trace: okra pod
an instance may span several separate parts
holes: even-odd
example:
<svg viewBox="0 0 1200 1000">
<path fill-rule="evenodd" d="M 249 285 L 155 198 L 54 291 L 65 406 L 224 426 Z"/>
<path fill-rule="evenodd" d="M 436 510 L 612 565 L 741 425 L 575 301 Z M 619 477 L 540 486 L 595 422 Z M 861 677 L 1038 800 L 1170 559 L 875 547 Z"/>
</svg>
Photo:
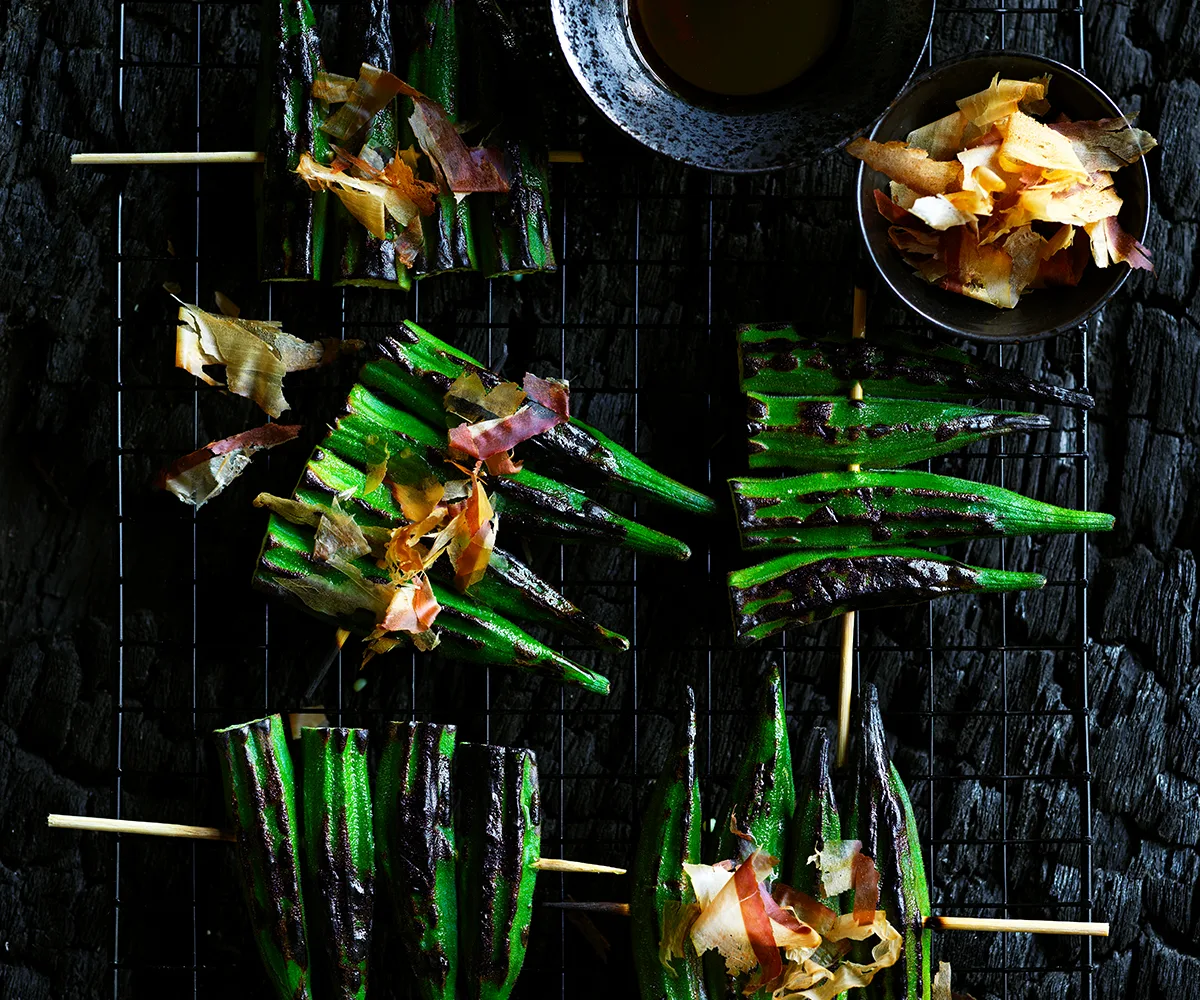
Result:
<svg viewBox="0 0 1200 1000">
<path fill-rule="evenodd" d="M 871 994 L 884 1000 L 929 1000 L 931 985 L 931 933 L 923 929 L 930 907 L 921 844 L 907 794 L 889 757 L 875 686 L 867 686 L 860 703 L 861 718 L 856 762 L 854 795 L 847 837 L 862 841 L 862 852 L 873 859 L 880 876 L 880 903 L 893 927 L 903 935 L 904 942 L 897 964 L 880 972 L 871 985 Z"/>
<path fill-rule="evenodd" d="M 788 324 L 763 324 L 738 327 L 737 336 L 742 391 L 806 396 L 847 395 L 857 381 L 867 397 L 961 400 L 991 397 L 1018 400 L 1033 400 L 1087 409 L 1094 405 L 1093 397 L 1085 393 L 1041 382 L 928 339 L 909 338 L 890 333 L 858 339 L 803 334 Z"/>
<path fill-rule="evenodd" d="M 384 729 L 384 748 L 377 773 L 374 831 L 379 868 L 394 905 L 398 929 L 414 973 L 422 1000 L 455 1000 L 459 964 L 459 914 L 457 882 L 458 852 L 451 805 L 452 767 L 456 743 L 456 727 L 416 722 L 389 722 Z"/>
<path fill-rule="evenodd" d="M 236 836 L 236 850 L 241 880 L 256 944 L 267 975 L 279 1000 L 307 1000 L 310 996 L 310 961 L 300 869 L 300 851 L 293 769 L 286 742 L 286 731 L 280 716 L 276 715 L 216 731 L 214 735 L 220 763 L 228 818 Z"/>
<path fill-rule="evenodd" d="M 796 808 L 790 828 L 785 881 L 835 911 L 839 911 L 838 896 L 828 897 L 823 894 L 818 868 L 808 860 L 829 844 L 842 839 L 841 821 L 832 783 L 829 765 L 830 738 L 827 731 L 822 728 L 814 731 L 809 753 L 802 769 L 802 777 L 796 787 Z"/>
<path fill-rule="evenodd" d="M 786 629 L 830 618 L 851 611 L 918 603 L 958 593 L 994 593 L 1041 588 L 1046 579 L 1039 574 L 969 566 L 947 556 L 918 549 L 896 548 L 860 551 L 803 550 L 782 555 L 752 567 L 732 572 L 728 578 L 737 636 L 744 643 L 762 640 Z"/>
<path fill-rule="evenodd" d="M 337 285 L 398 289 L 412 284 L 405 267 L 397 262 L 394 246 L 390 239 L 378 239 L 348 213 L 339 200 L 335 208 L 340 238 L 340 252 Z M 394 72 L 395 61 L 390 0 L 353 0 L 345 22 L 347 57 L 344 61 L 347 68 L 356 67 L 362 62 Z M 396 102 L 392 101 L 373 116 L 364 143 L 380 154 L 385 161 L 396 155 L 399 144 Z"/>
<path fill-rule="evenodd" d="M 355 385 L 348 399 L 346 411 L 307 467 L 314 477 L 333 493 L 354 489 L 362 506 L 391 524 L 402 523 L 403 514 L 387 486 L 381 485 L 368 497 L 361 496 L 366 480 L 366 465 L 386 444 L 392 464 L 417 462 L 426 475 L 442 480 L 464 477 L 445 461 L 446 437 L 417 417 L 387 403 L 363 385 Z M 618 546 L 652 555 L 684 560 L 690 557 L 690 548 L 680 540 L 617 514 L 577 490 L 526 468 L 512 475 L 491 477 L 487 483 L 495 509 L 510 524 L 531 533 L 545 535 L 569 542 L 592 542 Z"/>
<path fill-rule="evenodd" d="M 812 471 L 844 468 L 852 463 L 872 467 L 897 467 L 932 458 L 988 438 L 1017 431 L 1030 431 L 1047 428 L 1051 422 L 1044 415 L 1009 411 L 985 411 L 964 405 L 925 401 L 872 398 L 861 400 L 832 397 L 770 396 L 748 392 L 749 468 L 793 468 Z"/>
<path fill-rule="evenodd" d="M 659 776 L 643 815 L 636 851 L 630 911 L 634 956 L 642 1000 L 704 1000 L 707 996 L 700 959 L 685 941 L 686 957 L 672 959 L 670 971 L 660 960 L 660 946 L 668 907 L 695 902 L 695 895 L 683 871 L 683 863 L 700 863 L 701 837 L 701 800 L 695 760 L 696 728 L 695 695 L 690 687 L 686 689 L 683 719 L 674 749 Z"/>
<path fill-rule="evenodd" d="M 458 779 L 462 789 L 462 807 L 457 827 L 462 858 L 459 874 L 460 944 L 462 955 L 462 995 L 465 1000 L 507 1000 L 523 965 L 528 941 L 536 876 L 534 864 L 540 856 L 541 818 L 537 765 L 532 750 L 464 743 L 458 754 Z"/>
<path fill-rule="evenodd" d="M 557 266 L 551 240 L 549 211 L 549 167 L 546 150 L 536 149 L 527 141 L 510 139 L 504 143 L 505 162 L 509 183 L 508 193 L 492 195 L 480 203 L 489 214 L 490 238 L 479 241 L 481 267 L 487 277 L 499 277 L 555 271 Z"/>
<path fill-rule="evenodd" d="M 434 626 L 441 639 L 440 650 L 469 662 L 517 668 L 578 686 L 597 694 L 608 694 L 610 684 L 605 677 L 561 655 L 478 601 L 434 581 L 431 586 L 441 609 Z M 299 601 L 306 611 L 328 618 L 335 624 L 361 634 L 369 632 L 375 625 L 374 615 L 363 608 L 361 591 L 353 581 L 331 566 L 316 561 L 312 556 L 314 541 L 312 528 L 291 524 L 272 513 L 253 583 L 261 590 L 291 602 Z M 366 557 L 355 560 L 359 571 L 368 581 L 385 582 L 387 574 Z M 393 637 L 402 638 L 405 633 L 393 633 Z"/>
<path fill-rule="evenodd" d="M 323 64 L 313 11 L 308 0 L 292 0 L 281 3 L 263 3 L 263 52 L 260 100 L 264 109 L 260 117 L 264 155 L 260 204 L 260 268 L 264 281 L 311 281 L 320 280 L 328 196 L 326 192 L 312 192 L 295 171 L 303 152 L 310 152 L 320 163 L 330 162 L 332 149 L 320 126 L 326 116 L 320 102 L 311 97 L 311 87 Z"/>
<path fill-rule="evenodd" d="M 368 734 L 365 729 L 304 728 L 300 731 L 303 766 L 303 837 L 305 881 L 308 888 L 308 912 L 318 937 L 324 942 L 333 995 L 340 1000 L 365 1000 L 367 993 L 367 967 L 373 919 L 375 878 L 375 856 L 367 754 Z"/>
<path fill-rule="evenodd" d="M 418 36 L 418 42 L 409 63 L 407 82 L 440 104 L 451 122 L 459 121 L 463 108 L 461 80 L 461 36 L 463 28 L 459 0 L 429 0 Z M 452 193 L 444 191 L 437 196 L 434 214 L 422 219 L 424 246 L 414 265 L 414 276 L 422 277 L 434 274 L 476 269 L 477 265 L 472 204 L 474 194 L 460 200 Z"/>
<path fill-rule="evenodd" d="M 919 471 L 818 472 L 789 478 L 742 478 L 729 480 L 744 550 L 783 548 L 872 548 L 900 544 L 935 546 L 972 538 L 1112 530 L 1112 515 L 1063 508 L 1037 501 L 1000 487 Z"/>
<path fill-rule="evenodd" d="M 362 378 L 366 384 L 382 391 L 438 427 L 447 421 L 442 399 L 454 380 L 464 374 L 475 372 L 488 389 L 502 380 L 467 354 L 452 348 L 407 319 L 394 337 L 385 338 L 379 347 L 392 363 L 382 362 L 364 367 Z M 566 423 L 560 424 L 529 440 L 556 461 L 579 466 L 616 488 L 636 492 L 690 512 L 711 515 L 717 513 L 715 501 L 661 473 L 584 422 L 573 417 Z"/>
</svg>

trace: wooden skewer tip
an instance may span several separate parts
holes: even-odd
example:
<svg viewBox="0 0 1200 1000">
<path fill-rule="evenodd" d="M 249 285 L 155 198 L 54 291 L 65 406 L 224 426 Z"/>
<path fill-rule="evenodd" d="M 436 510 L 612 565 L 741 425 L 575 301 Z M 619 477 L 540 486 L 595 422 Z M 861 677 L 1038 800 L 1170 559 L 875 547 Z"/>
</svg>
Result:
<svg viewBox="0 0 1200 1000">
<path fill-rule="evenodd" d="M 533 863 L 533 867 L 540 871 L 551 871 L 567 873 L 580 873 L 622 875 L 627 873 L 626 869 L 604 865 L 560 859 L 541 858 Z"/>
<path fill-rule="evenodd" d="M 1106 922 L 1086 922 L 1053 920 L 930 916 L 925 918 L 924 925 L 928 929 L 942 931 L 969 931 L 1003 933 L 1029 933 L 1055 935 L 1074 935 L 1108 937 L 1110 925 Z"/>
<path fill-rule="evenodd" d="M 203 840 L 232 841 L 236 839 L 232 832 L 211 827 L 180 824 L 124 820 L 107 818 L 58 814 L 49 814 L 46 821 L 49 827 L 97 832 L 133 834 Z"/>
</svg>

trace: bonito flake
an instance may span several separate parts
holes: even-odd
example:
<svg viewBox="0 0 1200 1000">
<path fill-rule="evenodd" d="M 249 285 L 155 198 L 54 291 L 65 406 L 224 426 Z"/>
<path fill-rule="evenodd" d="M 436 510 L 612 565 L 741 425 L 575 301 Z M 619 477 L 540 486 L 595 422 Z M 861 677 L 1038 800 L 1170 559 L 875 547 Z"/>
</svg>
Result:
<svg viewBox="0 0 1200 1000">
<path fill-rule="evenodd" d="M 888 239 L 920 276 L 940 287 L 1003 308 L 1014 308 L 1030 289 L 1078 284 L 1088 259 L 1075 248 L 1075 227 L 1085 231 L 1096 267 L 1120 263 L 1153 271 L 1148 250 L 1118 224 L 1122 200 L 1114 187 L 1112 173 L 1132 163 L 1155 146 L 1155 139 L 1123 118 L 1083 122 L 1041 122 L 1037 116 L 1048 114 L 1049 76 L 1027 81 L 1001 79 L 997 74 L 987 89 L 958 101 L 959 110 L 909 133 L 906 141 L 876 142 L 861 137 L 848 145 L 846 151 L 890 179 L 890 192 L 875 191 L 878 210 L 891 224 Z"/>
</svg>

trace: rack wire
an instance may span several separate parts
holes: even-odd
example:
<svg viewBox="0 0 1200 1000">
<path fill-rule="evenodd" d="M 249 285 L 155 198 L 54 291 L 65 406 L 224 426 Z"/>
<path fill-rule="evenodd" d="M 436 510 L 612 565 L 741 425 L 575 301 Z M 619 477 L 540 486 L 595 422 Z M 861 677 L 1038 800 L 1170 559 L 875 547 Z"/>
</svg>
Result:
<svg viewBox="0 0 1200 1000">
<path fill-rule="evenodd" d="M 246 167 L 128 171 L 115 187 L 113 244 L 117 500 L 116 800 L 121 817 L 214 823 L 221 809 L 206 739 L 211 729 L 270 711 L 299 709 L 332 645 L 318 625 L 251 594 L 246 583 L 263 524 L 247 502 L 260 488 L 287 493 L 300 464 L 300 445 L 265 456 L 213 506 L 195 513 L 148 489 L 149 474 L 173 456 L 259 422 L 247 401 L 223 397 L 171 368 L 172 306 L 158 286 L 170 279 L 201 304 L 220 288 L 251 314 L 283 319 L 291 331 L 377 338 L 407 316 L 509 371 L 550 371 L 571 379 L 576 411 L 675 476 L 719 494 L 745 457 L 730 333 L 735 322 L 784 318 L 835 328 L 849 325 L 855 246 L 849 165 L 836 156 L 781 174 L 757 177 L 714 176 L 672 165 L 635 147 L 589 111 L 565 78 L 543 4 L 513 4 L 557 107 L 555 145 L 584 149 L 587 163 L 554 167 L 553 215 L 561 266 L 556 276 L 488 283 L 469 275 L 434 278 L 405 294 L 255 284 L 252 199 Z M 1092 919 L 1086 539 L 975 543 L 969 558 L 992 565 L 1046 570 L 1052 584 L 1037 596 L 1001 596 L 863 616 L 858 633 L 857 681 L 881 686 L 887 725 L 919 812 L 936 912 Z M 541 762 L 547 854 L 627 863 L 650 781 L 662 762 L 683 683 L 698 691 L 706 815 L 718 815 L 758 679 L 772 659 L 782 663 L 797 754 L 814 723 L 833 723 L 838 629 L 828 626 L 788 634 L 774 649 L 742 651 L 732 645 L 722 575 L 740 562 L 729 524 L 682 524 L 655 508 L 608 496 L 617 509 L 687 537 L 696 552 L 685 574 L 634 555 L 534 546 L 534 564 L 576 601 L 633 639 L 625 659 L 563 647 L 612 676 L 615 693 L 605 701 L 516 675 L 408 657 L 371 670 L 361 692 L 349 654 L 314 692 L 336 724 L 374 725 L 394 716 L 456 721 L 465 737 L 534 746 Z M 119 144 L 131 148 L 252 148 L 257 8 L 253 2 L 114 2 L 114 91 Z M 112 996 L 244 995 L 257 991 L 260 974 L 245 930 L 227 847 L 118 840 L 112 907 Z M 954 962 L 956 986 L 982 997 L 1092 997 L 1092 942 L 941 936 L 935 956 Z M 1082 508 L 1088 503 L 1087 415 L 1051 407 L 1052 431 L 938 460 L 930 468 L 998 483 Z M 1025 47 L 1084 68 L 1083 6 L 1015 3 L 941 6 L 927 58 L 936 62 L 970 48 Z M 627 927 L 612 917 L 594 921 L 613 948 L 606 962 L 568 918 L 540 913 L 518 996 L 634 993 Z M 1047 344 L 987 351 L 991 360 L 1086 386 L 1087 327 Z M 289 382 L 288 394 L 313 444 L 349 387 L 348 369 Z M 628 883 L 556 875 L 543 881 L 545 898 L 622 898 Z M 408 990 L 383 928 L 376 965 L 380 995 Z M 911 318 L 880 296 L 868 322 L 911 327 Z M 315 5 L 333 27 L 337 4 Z"/>
</svg>

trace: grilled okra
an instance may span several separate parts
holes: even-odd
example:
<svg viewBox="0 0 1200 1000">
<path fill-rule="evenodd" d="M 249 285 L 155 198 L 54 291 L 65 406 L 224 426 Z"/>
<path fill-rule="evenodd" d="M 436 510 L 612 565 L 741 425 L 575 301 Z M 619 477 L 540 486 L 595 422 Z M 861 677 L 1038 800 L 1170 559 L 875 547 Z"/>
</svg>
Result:
<svg viewBox="0 0 1200 1000">
<path fill-rule="evenodd" d="M 286 731 L 280 716 L 276 715 L 216 731 L 214 735 L 220 763 L 228 818 L 235 833 L 238 865 L 255 941 L 265 969 L 279 1000 L 307 1000 L 310 996 L 310 961 L 300 869 L 300 846 L 293 769 L 286 742 Z"/>
<path fill-rule="evenodd" d="M 732 572 L 728 578 L 737 636 L 742 643 L 760 640 L 792 627 L 809 624 L 855 610 L 919 603 L 958 593 L 995 593 L 1043 587 L 1046 578 L 1038 574 L 969 566 L 943 555 L 909 547 L 860 551 L 803 550 L 782 555 L 752 567 Z"/>
<path fill-rule="evenodd" d="M 324 942 L 333 995 L 340 1000 L 365 1000 L 367 993 L 367 966 L 374 910 L 375 858 L 367 753 L 369 736 L 365 729 L 327 728 L 304 728 L 300 731 L 303 762 L 303 821 L 304 872 L 309 894 L 307 911 L 317 935 Z"/>
<path fill-rule="evenodd" d="M 1000 487 L 920 471 L 818 472 L 784 479 L 741 478 L 729 480 L 744 550 L 779 548 L 872 548 L 901 544 L 935 546 L 966 539 L 1045 533 L 1110 531 L 1114 520 L 1111 515 L 1063 508 L 1037 501 Z"/>
<path fill-rule="evenodd" d="M 464 1000 L 507 1000 L 525 961 L 536 876 L 534 864 L 540 856 L 540 799 L 536 761 L 529 749 L 463 743 L 458 754 L 458 779 L 462 792 L 461 812 L 457 826 L 462 859 L 459 874 L 460 945 L 463 965 L 462 990 Z"/>
<path fill-rule="evenodd" d="M 674 750 L 660 774 L 643 815 L 636 852 L 630 909 L 635 963 L 642 1000 L 704 1000 L 707 996 L 699 958 L 686 942 L 687 956 L 671 960 L 670 970 L 660 960 L 659 943 L 662 938 L 666 913 L 670 905 L 694 902 L 695 896 L 682 868 L 684 863 L 700 863 L 701 837 L 701 801 L 695 759 L 696 728 L 695 697 L 692 689 L 687 687 L 683 720 Z"/>
<path fill-rule="evenodd" d="M 875 398 L 860 400 L 832 397 L 771 396 L 748 392 L 749 468 L 792 468 L 806 470 L 843 469 L 852 464 L 874 467 L 897 467 L 932 458 L 988 438 L 1018 431 L 1031 431 L 1047 428 L 1050 422 L 1044 415 L 1009 411 L 987 411 L 964 405 L 924 401 Z"/>
<path fill-rule="evenodd" d="M 869 685 L 862 696 L 853 799 L 846 837 L 861 840 L 863 853 L 872 858 L 880 876 L 880 903 L 890 923 L 904 936 L 899 962 L 878 974 L 870 987 L 871 995 L 889 1000 L 929 1000 L 931 980 L 931 933 L 923 928 L 930 906 L 921 845 L 908 796 L 889 757 L 875 686 Z"/>
<path fill-rule="evenodd" d="M 811 896 L 837 913 L 839 909 L 838 897 L 827 897 L 823 894 L 819 870 L 809 860 L 828 844 L 842 839 L 841 822 L 830 773 L 829 762 L 830 739 L 827 731 L 823 728 L 815 731 L 796 791 L 796 808 L 790 828 L 785 881 L 793 887 Z"/>
<path fill-rule="evenodd" d="M 433 582 L 433 589 L 441 609 L 434 627 L 441 636 L 440 649 L 470 662 L 517 668 L 558 679 L 562 683 L 575 684 L 595 693 L 608 694 L 609 686 L 607 679 L 554 651 L 500 615 L 470 597 Z M 314 540 L 312 528 L 292 524 L 272 513 L 254 580 L 256 587 L 289 601 L 300 600 L 308 612 L 327 615 L 339 626 L 363 635 L 375 626 L 374 616 L 364 609 L 359 587 L 341 572 L 312 558 Z M 367 558 L 355 561 L 364 578 L 385 583 L 387 575 Z"/>
<path fill-rule="evenodd" d="M 897 398 L 960 400 L 991 397 L 1018 400 L 1034 400 L 1087 409 L 1095 405 L 1091 395 L 1035 380 L 928 339 L 908 338 L 892 333 L 851 340 L 838 337 L 816 337 L 800 333 L 792 325 L 761 325 L 739 326 L 737 336 L 742 391 L 806 396 L 847 395 L 857 381 L 866 396 Z"/>
<path fill-rule="evenodd" d="M 456 737 L 455 727 L 425 723 L 389 722 L 384 730 L 384 748 L 376 778 L 374 830 L 379 869 L 388 886 L 402 940 L 423 1000 L 453 1000 L 456 994 L 459 960 L 457 873 L 458 857 L 451 804 L 452 770 Z"/>
<path fill-rule="evenodd" d="M 322 65 L 314 14 L 308 0 L 263 4 L 263 50 L 261 91 L 264 162 L 259 214 L 260 238 L 260 268 L 264 281 L 307 281 L 320 279 L 328 196 L 326 192 L 312 192 L 295 171 L 303 152 L 310 152 L 319 162 L 328 163 L 333 153 L 326 136 L 319 130 L 325 116 L 321 103 L 311 97 L 311 87 Z"/>
<path fill-rule="evenodd" d="M 490 238 L 483 244 L 487 250 L 481 253 L 481 266 L 488 278 L 554 271 L 557 267 L 551 240 L 549 213 L 549 167 L 545 149 L 535 149 L 527 140 L 510 140 L 504 143 L 505 163 L 509 181 L 509 192 L 490 196 L 486 203 L 490 208 Z"/>
<path fill-rule="evenodd" d="M 488 389 L 499 383 L 500 378 L 468 355 L 445 344 L 408 320 L 394 337 L 385 338 L 380 347 L 392 364 L 380 363 L 370 374 L 364 369 L 363 378 L 368 385 L 381 390 L 437 426 L 444 425 L 447 416 L 442 399 L 454 380 L 463 374 L 476 373 Z M 614 488 L 633 491 L 662 501 L 684 511 L 709 515 L 716 513 L 716 505 L 711 499 L 657 471 L 595 429 L 574 417 L 529 440 L 555 461 L 578 466 L 603 479 Z"/>
</svg>

